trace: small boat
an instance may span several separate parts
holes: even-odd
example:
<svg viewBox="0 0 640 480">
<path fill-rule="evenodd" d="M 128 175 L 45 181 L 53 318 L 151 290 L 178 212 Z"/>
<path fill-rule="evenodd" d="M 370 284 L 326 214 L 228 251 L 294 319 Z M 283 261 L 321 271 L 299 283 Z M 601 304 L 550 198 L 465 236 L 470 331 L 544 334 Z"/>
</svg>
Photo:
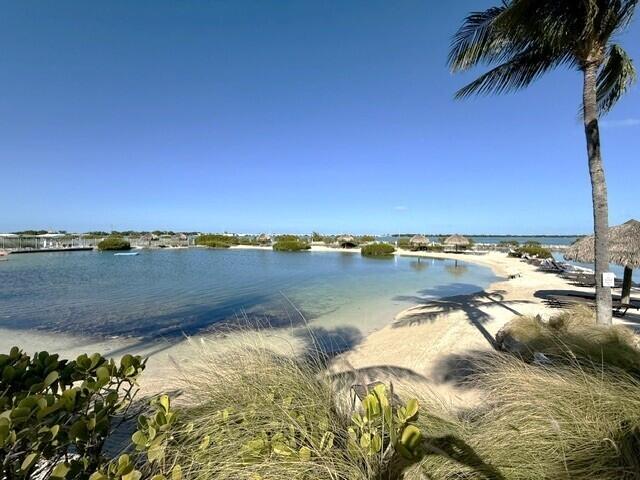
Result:
<svg viewBox="0 0 640 480">
<path fill-rule="evenodd" d="M 129 252 L 125 253 L 115 253 L 114 256 L 135 256 L 139 255 L 139 252 Z"/>
<path fill-rule="evenodd" d="M 4 250 L 0 250 L 0 261 L 7 260 L 8 260 L 8 252 L 7 252 Z"/>
</svg>

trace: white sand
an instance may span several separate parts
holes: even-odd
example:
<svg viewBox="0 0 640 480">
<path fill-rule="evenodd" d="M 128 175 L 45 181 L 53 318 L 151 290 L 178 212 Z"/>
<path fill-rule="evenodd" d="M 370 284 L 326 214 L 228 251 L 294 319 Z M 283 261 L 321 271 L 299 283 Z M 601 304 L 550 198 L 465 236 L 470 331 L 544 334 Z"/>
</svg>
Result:
<svg viewBox="0 0 640 480">
<path fill-rule="evenodd" d="M 452 406 L 467 407 L 480 400 L 480 392 L 461 384 L 456 374 L 470 355 L 492 351 L 492 346 L 490 342 L 500 328 L 510 320 L 519 315 L 538 315 L 547 318 L 558 312 L 534 295 L 541 290 L 588 290 L 571 285 L 559 276 L 538 271 L 535 267 L 501 253 L 493 252 L 485 255 L 466 254 L 462 255 L 430 253 L 423 256 L 451 259 L 455 258 L 491 267 L 498 276 L 506 278 L 517 273 L 519 277 L 494 283 L 481 295 L 466 295 L 437 300 L 402 311 L 391 324 L 371 334 L 358 346 L 335 361 L 332 368 L 334 372 L 362 371 L 361 381 L 369 381 L 389 379 L 400 383 L 408 381 L 411 388 L 420 389 L 424 388 L 435 393 Z M 399 252 L 400 255 L 424 255 L 419 253 Z"/>
<path fill-rule="evenodd" d="M 412 307 L 389 319 L 388 325 L 370 334 L 357 347 L 334 360 L 330 371 L 351 381 L 393 380 L 396 384 L 404 382 L 412 388 L 427 388 L 442 396 L 446 402 L 459 406 L 468 406 L 479 399 L 479 392 L 458 385 L 451 373 L 451 364 L 471 353 L 491 350 L 490 340 L 502 326 L 516 315 L 535 315 L 550 316 L 555 312 L 534 295 L 541 290 L 579 290 L 558 276 L 537 271 L 535 267 L 501 253 L 493 252 L 485 255 L 430 253 L 399 251 L 397 255 L 462 260 L 491 268 L 500 277 L 506 278 L 518 272 L 519 277 L 494 283 L 482 294 L 468 295 L 437 300 L 425 299 L 425 304 Z M 13 345 L 21 345 L 31 352 L 47 349 L 54 345 L 57 352 L 66 357 L 73 357 L 84 352 L 100 352 L 106 355 L 120 356 L 127 352 L 151 357 L 141 383 L 146 393 L 172 389 L 172 379 L 179 374 L 177 366 L 195 360 L 203 348 L 219 350 L 237 345 L 238 336 L 222 337 L 218 335 L 200 336 L 181 342 L 171 344 L 163 341 L 139 342 L 134 339 L 109 339 L 97 342 L 67 335 L 39 332 L 0 329 L 0 351 L 6 351 Z M 295 352 L 300 342 L 281 330 L 242 338 L 253 343 L 259 342 L 283 352 Z M 312 252 L 336 252 L 336 248 L 313 246 Z M 232 248 L 270 249 L 270 247 L 239 246 Z M 359 249 L 341 250 L 358 253 Z"/>
</svg>

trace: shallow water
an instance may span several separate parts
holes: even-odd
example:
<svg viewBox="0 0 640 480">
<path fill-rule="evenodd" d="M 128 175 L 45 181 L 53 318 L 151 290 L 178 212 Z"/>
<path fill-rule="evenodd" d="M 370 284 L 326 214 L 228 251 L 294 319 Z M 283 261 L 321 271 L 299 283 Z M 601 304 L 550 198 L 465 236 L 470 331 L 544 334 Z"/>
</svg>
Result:
<svg viewBox="0 0 640 480">
<path fill-rule="evenodd" d="M 479 291 L 496 279 L 489 269 L 464 262 L 396 257 L 384 260 L 363 258 L 358 253 L 324 252 L 287 253 L 259 250 L 224 250 L 186 249 L 174 250 L 141 251 L 139 256 L 119 257 L 109 253 L 85 252 L 12 255 L 9 261 L 0 263 L 0 328 L 45 330 L 88 336 L 131 336 L 148 339 L 198 333 L 221 324 L 253 323 L 258 322 L 275 326 L 295 326 L 308 321 L 318 329 L 356 325 L 359 331 L 365 333 L 390 322 L 396 312 L 425 299 Z"/>
</svg>

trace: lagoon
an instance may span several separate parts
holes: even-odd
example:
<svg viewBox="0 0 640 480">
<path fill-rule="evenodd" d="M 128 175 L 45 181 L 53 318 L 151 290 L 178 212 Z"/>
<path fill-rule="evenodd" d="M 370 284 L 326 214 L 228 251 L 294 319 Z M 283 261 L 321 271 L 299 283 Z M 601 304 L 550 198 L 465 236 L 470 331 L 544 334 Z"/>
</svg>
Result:
<svg viewBox="0 0 640 480">
<path fill-rule="evenodd" d="M 354 326 L 363 334 L 388 324 L 399 311 L 426 299 L 474 292 L 485 288 L 497 278 L 489 269 L 461 261 L 394 257 L 387 259 L 371 259 L 352 252 L 320 252 L 286 253 L 249 249 L 215 250 L 193 248 L 180 250 L 147 250 L 134 257 L 121 257 L 99 252 L 45 253 L 10 256 L 10 261 L 0 263 L 0 328 L 47 331 L 100 338 L 131 337 L 146 339 L 177 337 L 210 331 L 219 325 L 257 324 L 283 327 L 298 326 L 306 322 L 322 328 Z"/>
</svg>

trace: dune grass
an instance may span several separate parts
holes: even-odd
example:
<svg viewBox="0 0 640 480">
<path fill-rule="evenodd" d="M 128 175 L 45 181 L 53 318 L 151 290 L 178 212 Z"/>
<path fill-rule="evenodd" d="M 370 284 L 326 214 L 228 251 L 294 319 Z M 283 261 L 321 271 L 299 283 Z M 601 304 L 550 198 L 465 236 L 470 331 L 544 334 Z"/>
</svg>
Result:
<svg viewBox="0 0 640 480">
<path fill-rule="evenodd" d="M 551 318 L 547 323 L 535 317 L 519 317 L 510 322 L 505 330 L 528 350 L 529 358 L 536 351 L 559 361 L 579 359 L 611 367 L 617 367 L 636 375 L 640 375 L 640 349 L 638 349 L 638 337 L 628 328 L 622 325 L 602 326 L 595 324 L 595 312 L 588 307 L 578 306 L 567 310 Z"/>
<path fill-rule="evenodd" d="M 497 354 L 486 359 L 477 379 L 486 389 L 490 403 L 484 412 L 450 425 L 451 433 L 464 440 L 474 454 L 498 473 L 492 476 L 484 472 L 438 456 L 426 457 L 422 467 L 435 479 L 483 479 L 487 478 L 522 479 L 627 479 L 640 478 L 640 386 L 637 378 L 622 370 L 576 363 L 553 367 L 528 364 L 506 355 Z M 421 428 L 428 430 L 430 426 L 427 421 Z"/>
<path fill-rule="evenodd" d="M 640 380 L 634 369 L 637 355 L 634 336 L 623 327 L 607 330 L 590 323 L 591 313 L 576 310 L 556 316 L 548 325 L 531 318 L 516 322 L 537 350 L 549 355 L 550 364 L 529 363 L 514 355 L 496 352 L 474 358 L 471 383 L 485 391 L 487 401 L 478 409 L 460 412 L 451 410 L 434 398 L 419 397 L 420 413 L 416 423 L 422 433 L 424 458 L 391 477 L 376 457 L 348 448 L 352 413 L 349 398 L 335 389 L 318 356 L 279 354 L 255 342 L 238 341 L 238 345 L 215 355 L 203 350 L 198 362 L 184 368 L 184 394 L 177 405 L 180 422 L 168 451 L 167 467 L 180 464 L 185 479 L 408 479 L 498 479 L 520 480 L 539 479 L 640 479 Z M 400 401 L 407 401 L 409 392 L 403 391 Z"/>
<path fill-rule="evenodd" d="M 196 366 L 185 371 L 184 386 L 185 395 L 181 400 L 180 415 L 182 426 L 175 434 L 175 441 L 171 448 L 172 461 L 181 465 L 184 478 L 195 479 L 371 479 L 371 468 L 364 458 L 355 459 L 346 452 L 346 435 L 349 418 L 343 411 L 328 380 L 319 374 L 320 364 L 307 360 L 301 361 L 260 348 L 243 346 L 220 355 L 204 354 Z"/>
<path fill-rule="evenodd" d="M 535 318 L 521 318 L 511 323 L 513 334 L 533 351 L 545 353 L 551 362 L 542 364 L 528 363 L 513 355 L 497 353 L 474 359 L 476 373 L 471 380 L 486 392 L 487 403 L 482 411 L 469 412 L 462 418 L 447 424 L 448 434 L 464 440 L 469 452 L 457 451 L 458 459 L 471 463 L 470 455 L 478 458 L 494 472 L 465 466 L 458 462 L 434 456 L 426 457 L 422 468 L 435 479 L 472 479 L 499 478 L 520 480 L 529 479 L 640 479 L 640 380 L 639 376 L 640 352 L 635 345 L 637 339 L 630 330 L 622 326 L 610 328 L 597 326 L 590 310 L 574 309 L 555 316 L 547 324 Z M 429 418 L 424 416 L 422 429 L 430 430 Z"/>
</svg>

